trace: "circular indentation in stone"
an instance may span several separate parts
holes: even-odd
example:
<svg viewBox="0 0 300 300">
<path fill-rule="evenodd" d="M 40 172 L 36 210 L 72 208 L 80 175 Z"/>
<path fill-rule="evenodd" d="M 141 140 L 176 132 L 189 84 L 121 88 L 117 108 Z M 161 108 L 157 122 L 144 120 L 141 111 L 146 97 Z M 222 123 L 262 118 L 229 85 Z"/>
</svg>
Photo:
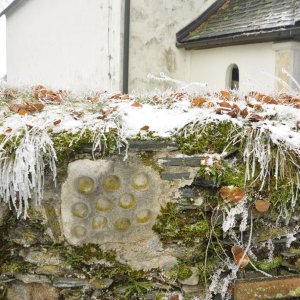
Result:
<svg viewBox="0 0 300 300">
<path fill-rule="evenodd" d="M 118 203 L 121 208 L 128 209 L 134 208 L 136 205 L 136 200 L 134 196 L 132 194 L 128 193 L 127 195 L 127 193 L 122 195 L 121 196 L 119 200 L 119 203 Z"/>
<path fill-rule="evenodd" d="M 81 218 L 85 218 L 87 217 L 89 213 L 89 209 L 87 205 L 85 203 L 77 202 L 79 203 L 75 203 L 72 208 L 72 212 L 74 216 Z"/>
<path fill-rule="evenodd" d="M 104 229 L 107 225 L 108 222 L 106 217 L 101 216 L 97 216 L 93 218 L 92 223 L 92 228 L 95 230 L 100 230 Z"/>
<path fill-rule="evenodd" d="M 149 188 L 149 178 L 147 174 L 145 173 L 139 173 L 135 175 L 134 175 L 131 182 L 132 187 L 137 190 L 145 190 Z"/>
<path fill-rule="evenodd" d="M 75 226 L 72 230 L 72 234 L 77 238 L 81 239 L 85 237 L 87 233 L 87 231 L 85 227 L 78 225 L 79 226 Z"/>
<path fill-rule="evenodd" d="M 115 175 L 110 175 L 106 177 L 103 183 L 103 186 L 106 190 L 111 191 L 115 191 L 119 189 L 121 185 L 121 181 L 119 177 Z"/>
<path fill-rule="evenodd" d="M 76 184 L 77 191 L 82 194 L 88 194 L 92 193 L 95 189 L 95 183 L 93 179 L 87 176 L 83 176 L 79 178 L 78 177 Z"/>
<path fill-rule="evenodd" d="M 148 223 L 150 221 L 152 214 L 151 210 L 147 209 L 145 209 L 138 211 L 136 214 L 136 219 L 137 223 L 142 223 L 140 224 Z"/>
<path fill-rule="evenodd" d="M 106 212 L 111 210 L 113 205 L 111 201 L 105 198 L 100 198 L 102 199 L 98 199 L 96 203 L 96 208 L 97 210 L 102 212 Z"/>
<path fill-rule="evenodd" d="M 131 224 L 130 220 L 127 218 L 122 218 L 118 219 L 115 223 L 114 226 L 116 230 L 122 232 L 126 231 L 130 228 Z"/>
</svg>

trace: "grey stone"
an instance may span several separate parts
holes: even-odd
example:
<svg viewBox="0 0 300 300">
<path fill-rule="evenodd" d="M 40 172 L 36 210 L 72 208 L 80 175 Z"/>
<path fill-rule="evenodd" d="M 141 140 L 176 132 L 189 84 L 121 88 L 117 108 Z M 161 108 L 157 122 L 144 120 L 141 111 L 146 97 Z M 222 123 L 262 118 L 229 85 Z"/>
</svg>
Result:
<svg viewBox="0 0 300 300">
<path fill-rule="evenodd" d="M 189 285 L 191 286 L 198 285 L 199 281 L 199 273 L 198 268 L 192 267 L 189 269 L 192 271 L 192 275 L 188 278 L 183 280 L 179 280 L 180 283 L 184 285 Z"/>
<path fill-rule="evenodd" d="M 200 177 L 196 177 L 193 182 L 194 185 L 199 187 L 210 188 L 216 188 L 218 187 L 213 181 L 205 179 L 206 178 Z"/>
<path fill-rule="evenodd" d="M 148 141 L 130 141 L 129 144 L 129 151 L 172 151 L 177 150 L 179 149 L 179 145 L 175 142 L 169 141 L 171 142 L 165 141 L 156 141 L 150 140 Z"/>
<path fill-rule="evenodd" d="M 50 283 L 50 281 L 47 276 L 31 274 L 19 274 L 19 273 L 14 275 L 16 279 L 21 281 L 26 284 L 29 283 Z"/>
<path fill-rule="evenodd" d="M 88 280 L 84 279 L 76 278 L 55 278 L 53 282 L 53 286 L 59 288 L 71 288 L 88 286 L 90 285 Z"/>
<path fill-rule="evenodd" d="M 162 172 L 161 175 L 161 179 L 170 181 L 172 180 L 189 179 L 190 179 L 190 173 L 188 172 L 175 173 L 169 172 Z"/>
<path fill-rule="evenodd" d="M 9 285 L 7 291 L 6 300 L 58 300 L 59 298 L 59 293 L 56 289 L 51 286 L 47 284 L 36 283 L 26 284 L 25 284 L 21 282 L 13 282 L 13 283 Z"/>
<path fill-rule="evenodd" d="M 28 262 L 42 266 L 47 265 L 53 265 L 57 266 L 62 264 L 64 260 L 57 254 L 55 253 L 43 251 L 36 249 L 33 250 L 29 249 L 24 249 L 19 252 L 19 255 L 23 257 L 24 261 Z"/>
<path fill-rule="evenodd" d="M 4 225 L 4 224 L 9 213 L 9 208 L 7 204 L 5 203 L 0 203 L 0 226 Z"/>
<path fill-rule="evenodd" d="M 169 157 L 161 158 L 158 162 L 166 166 L 182 166 L 195 167 L 199 167 L 201 166 L 201 162 L 204 158 L 204 156 L 193 156 L 189 157 Z"/>
<path fill-rule="evenodd" d="M 42 266 L 36 269 L 35 272 L 37 274 L 54 275 L 61 275 L 65 272 L 58 266 L 52 265 L 44 265 L 46 266 Z"/>
<path fill-rule="evenodd" d="M 109 278 L 105 278 L 103 279 L 94 279 L 90 281 L 90 284 L 93 289 L 106 289 L 110 287 L 112 285 L 113 281 L 113 280 Z"/>
<path fill-rule="evenodd" d="M 9 236 L 10 240 L 25 247 L 29 247 L 35 244 L 43 239 L 42 234 L 42 232 L 36 228 L 34 228 L 20 224 L 17 228 L 11 229 L 9 232 Z"/>
</svg>

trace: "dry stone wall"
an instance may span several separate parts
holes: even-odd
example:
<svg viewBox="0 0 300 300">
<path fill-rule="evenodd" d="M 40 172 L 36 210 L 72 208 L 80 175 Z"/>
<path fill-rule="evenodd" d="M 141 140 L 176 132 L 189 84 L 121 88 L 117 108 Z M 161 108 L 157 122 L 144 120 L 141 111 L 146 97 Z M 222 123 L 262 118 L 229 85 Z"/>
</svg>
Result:
<svg viewBox="0 0 300 300">
<path fill-rule="evenodd" d="M 205 279 L 209 285 L 214 274 L 224 263 L 223 259 L 231 259 L 232 263 L 240 262 L 230 252 L 240 234 L 239 225 L 243 215 L 239 215 L 230 234 L 222 234 L 222 227 L 226 218 L 219 207 L 225 203 L 228 210 L 236 206 L 223 196 L 220 188 L 234 186 L 241 189 L 244 173 L 238 162 L 238 153 L 233 151 L 223 158 L 218 154 L 203 154 L 185 155 L 176 142 L 147 140 L 130 142 L 128 158 L 124 161 L 124 153 L 105 156 L 94 160 L 91 156 L 89 146 L 81 148 L 72 160 L 65 159 L 58 169 L 58 178 L 55 186 L 50 175 L 46 179 L 42 204 L 30 207 L 28 220 L 17 219 L 13 211 L 2 203 L 0 211 L 1 237 L 0 278 L 0 299 L 16 300 L 43 299 L 189 299 L 202 297 L 206 294 Z M 285 276 L 299 273 L 300 250 L 297 233 L 292 235 L 293 228 L 297 228 L 299 221 L 298 208 L 287 227 L 269 227 L 267 222 L 276 222 L 277 216 L 271 211 L 264 213 L 251 206 L 245 220 L 256 224 L 244 232 L 243 237 L 246 242 L 251 237 L 253 254 L 247 254 L 254 263 L 254 267 L 248 266 L 237 272 L 237 277 L 251 278 L 264 276 L 254 268 L 274 276 Z M 222 252 L 227 254 L 221 259 Z"/>
</svg>

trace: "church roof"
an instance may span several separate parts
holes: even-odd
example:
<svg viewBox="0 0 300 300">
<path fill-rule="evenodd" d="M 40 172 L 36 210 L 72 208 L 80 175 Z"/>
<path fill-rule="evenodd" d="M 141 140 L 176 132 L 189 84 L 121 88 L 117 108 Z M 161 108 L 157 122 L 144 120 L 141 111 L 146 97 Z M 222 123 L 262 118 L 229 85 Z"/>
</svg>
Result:
<svg viewBox="0 0 300 300">
<path fill-rule="evenodd" d="M 192 48 L 207 48 L 228 45 L 279 40 L 300 38 L 300 0 L 218 0 L 195 20 L 177 33 L 177 44 L 179 47 Z"/>
</svg>

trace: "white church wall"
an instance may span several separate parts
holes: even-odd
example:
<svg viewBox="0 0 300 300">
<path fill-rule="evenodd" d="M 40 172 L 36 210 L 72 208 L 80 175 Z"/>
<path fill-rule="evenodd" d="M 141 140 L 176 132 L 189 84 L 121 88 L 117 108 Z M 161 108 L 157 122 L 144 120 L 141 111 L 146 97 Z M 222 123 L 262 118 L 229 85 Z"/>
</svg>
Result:
<svg viewBox="0 0 300 300">
<path fill-rule="evenodd" d="M 23 5 L 7 16 L 7 67 L 8 83 L 14 85 L 21 85 L 44 84 L 54 88 L 64 88 L 75 90 L 96 90 L 107 89 L 120 90 L 122 57 L 122 45 L 120 41 L 123 28 L 123 5 L 120 4 L 120 0 L 38 0 L 23 1 Z"/>
<path fill-rule="evenodd" d="M 207 82 L 209 86 L 218 90 L 228 88 L 228 82 L 226 78 L 228 67 L 233 64 L 237 64 L 239 71 L 239 84 L 240 90 L 245 91 L 256 89 L 263 91 L 273 90 L 274 86 L 275 64 L 275 53 L 272 49 L 272 43 L 261 43 L 259 44 L 253 44 L 223 47 L 199 50 L 187 50 L 189 57 L 189 61 L 187 64 L 187 76 L 189 81 Z"/>
<path fill-rule="evenodd" d="M 198 16 L 209 6 L 215 1 L 213 0 L 192 0 L 188 1 L 180 0 L 165 1 L 159 0 L 131 0 L 130 48 L 129 67 L 129 87 L 130 91 L 137 90 L 135 91 L 149 90 L 156 87 L 162 88 L 167 87 L 156 81 L 150 81 L 146 78 L 148 74 L 159 75 L 161 71 L 168 76 L 181 80 L 186 80 L 185 72 L 186 66 L 187 52 L 183 49 L 176 48 L 176 33 Z"/>
</svg>

